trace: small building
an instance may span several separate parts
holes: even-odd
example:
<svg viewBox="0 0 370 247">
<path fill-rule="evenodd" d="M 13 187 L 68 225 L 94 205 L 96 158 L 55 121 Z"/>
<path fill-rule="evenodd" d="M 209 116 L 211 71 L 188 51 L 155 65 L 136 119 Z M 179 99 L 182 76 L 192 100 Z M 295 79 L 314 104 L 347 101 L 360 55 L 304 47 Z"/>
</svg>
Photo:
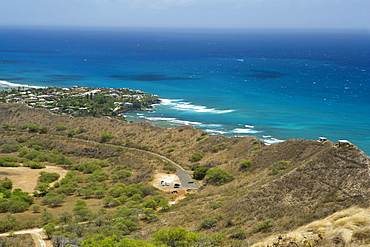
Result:
<svg viewBox="0 0 370 247">
<path fill-rule="evenodd" d="M 353 146 L 353 144 L 347 140 L 338 140 L 338 143 L 337 141 L 336 146 L 340 147 L 344 147 L 348 148 Z"/>
<path fill-rule="evenodd" d="M 317 141 L 321 143 L 323 143 L 327 141 L 327 138 L 323 137 L 319 137 Z"/>
</svg>

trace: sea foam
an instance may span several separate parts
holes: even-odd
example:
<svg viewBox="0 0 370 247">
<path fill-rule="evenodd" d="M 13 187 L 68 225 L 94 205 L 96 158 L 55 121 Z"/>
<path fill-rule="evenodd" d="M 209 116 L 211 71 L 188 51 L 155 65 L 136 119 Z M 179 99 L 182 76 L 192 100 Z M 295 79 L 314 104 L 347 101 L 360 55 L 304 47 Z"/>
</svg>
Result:
<svg viewBox="0 0 370 247">
<path fill-rule="evenodd" d="M 157 117 L 148 117 L 140 116 L 140 118 L 144 118 L 149 121 L 166 121 L 164 122 L 172 123 L 178 125 L 199 125 L 203 123 L 198 122 L 182 120 L 175 118 Z"/>
<path fill-rule="evenodd" d="M 160 99 L 162 100 L 161 104 L 164 105 L 169 106 L 173 109 L 183 111 L 187 111 L 201 113 L 221 114 L 230 113 L 235 111 L 233 110 L 220 110 L 213 108 L 207 108 L 206 106 L 196 105 L 195 105 L 190 102 L 184 102 L 180 99 Z"/>
<path fill-rule="evenodd" d="M 239 128 L 234 129 L 232 132 L 238 134 L 248 134 L 259 133 L 260 131 L 253 130 L 249 129 Z"/>
<path fill-rule="evenodd" d="M 44 88 L 46 87 L 38 86 L 34 86 L 22 84 L 11 83 L 6 81 L 1 81 L 0 79 L 0 87 L 8 88 L 6 87 L 13 88 L 21 87 L 28 88 Z"/>
</svg>

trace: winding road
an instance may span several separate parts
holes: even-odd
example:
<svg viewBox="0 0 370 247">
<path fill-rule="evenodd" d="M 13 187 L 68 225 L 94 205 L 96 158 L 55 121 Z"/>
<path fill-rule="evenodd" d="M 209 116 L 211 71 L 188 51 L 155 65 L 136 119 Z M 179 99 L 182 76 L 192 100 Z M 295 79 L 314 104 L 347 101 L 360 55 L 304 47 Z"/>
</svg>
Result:
<svg viewBox="0 0 370 247">
<path fill-rule="evenodd" d="M 162 160 L 162 161 L 170 163 L 174 167 L 176 168 L 176 173 L 181 183 L 179 189 L 185 189 L 185 190 L 189 189 L 194 190 L 199 189 L 199 185 L 194 181 L 190 175 L 192 172 L 184 170 L 180 165 L 173 161 L 168 158 L 153 152 L 129 147 L 121 146 L 124 149 L 133 150 L 145 153 L 156 157 Z M 44 228 L 39 228 L 37 229 L 28 229 L 14 232 L 13 234 L 30 234 L 34 236 L 35 243 L 37 244 L 37 247 L 49 247 L 50 245 L 45 241 L 43 237 L 44 233 Z M 90 143 L 96 145 L 101 143 L 93 141 L 74 138 L 75 139 L 86 143 Z M 121 145 L 117 145 L 106 143 L 104 145 L 115 146 L 119 146 Z M 9 236 L 9 233 L 4 233 L 0 235 L 1 236 Z"/>
<path fill-rule="evenodd" d="M 180 182 L 181 182 L 180 189 L 189 189 L 194 190 L 199 189 L 200 186 L 199 186 L 197 182 L 193 180 L 191 176 L 192 172 L 184 170 L 180 165 L 173 161 L 168 158 L 153 152 L 136 148 L 128 147 L 120 145 L 112 144 L 108 143 L 104 143 L 104 145 L 107 145 L 115 147 L 119 146 L 127 150 L 132 150 L 142 152 L 156 157 L 164 161 L 169 163 L 174 167 L 176 168 L 176 174 L 179 178 Z M 102 143 L 94 141 L 81 139 L 77 138 L 72 138 L 79 141 L 96 145 L 96 144 L 100 144 L 101 145 Z"/>
<path fill-rule="evenodd" d="M 44 233 L 44 229 L 43 228 L 40 228 L 36 229 L 29 229 L 25 230 L 17 231 L 11 234 L 19 235 L 17 234 L 29 234 L 33 235 L 38 239 L 38 243 L 37 246 L 44 247 L 48 247 L 47 243 L 45 242 L 43 237 L 42 234 Z M 10 236 L 10 234 L 8 233 L 2 233 L 4 234 L 0 234 L 0 236 Z"/>
</svg>

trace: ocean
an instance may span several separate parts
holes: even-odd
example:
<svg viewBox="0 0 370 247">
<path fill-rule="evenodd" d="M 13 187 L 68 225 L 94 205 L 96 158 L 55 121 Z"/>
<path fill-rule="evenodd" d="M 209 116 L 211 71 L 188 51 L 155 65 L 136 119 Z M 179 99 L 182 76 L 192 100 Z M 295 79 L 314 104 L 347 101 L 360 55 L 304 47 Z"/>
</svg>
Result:
<svg viewBox="0 0 370 247">
<path fill-rule="evenodd" d="M 370 154 L 370 31 L 344 31 L 246 30 L 172 30 L 148 29 L 40 28 L 0 27 L 0 85 L 4 88 L 17 85 L 46 86 L 68 86 L 113 87 L 137 89 L 160 96 L 163 104 L 157 105 L 150 111 L 133 112 L 126 115 L 127 121 L 147 121 L 163 126 L 192 125 L 213 134 L 222 134 L 228 136 L 255 136 L 270 145 L 288 139 L 306 139 L 315 140 L 319 137 L 325 137 L 334 142 L 345 139 L 362 149 L 366 154 Z"/>
</svg>

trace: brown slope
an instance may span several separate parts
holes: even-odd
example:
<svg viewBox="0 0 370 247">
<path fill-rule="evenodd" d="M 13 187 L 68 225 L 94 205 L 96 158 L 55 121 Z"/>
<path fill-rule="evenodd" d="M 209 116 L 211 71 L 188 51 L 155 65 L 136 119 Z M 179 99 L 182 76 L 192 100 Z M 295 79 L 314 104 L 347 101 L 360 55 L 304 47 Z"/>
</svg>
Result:
<svg viewBox="0 0 370 247">
<path fill-rule="evenodd" d="M 151 150 L 169 157 L 186 167 L 194 165 L 187 158 L 194 152 L 204 153 L 204 158 L 198 162 L 200 166 L 217 166 L 225 169 L 235 175 L 235 180 L 221 187 L 207 186 L 197 194 L 190 196 L 157 222 L 146 229 L 148 234 L 156 229 L 164 226 L 197 228 L 202 220 L 219 214 L 217 226 L 210 231 L 227 232 L 230 227 L 241 227 L 249 234 L 247 241 L 270 234 L 269 232 L 256 232 L 256 228 L 261 222 L 271 219 L 274 225 L 267 229 L 273 232 L 283 232 L 312 221 L 353 205 L 367 206 L 369 195 L 369 158 L 358 148 L 338 148 L 332 142 L 322 143 L 305 140 L 291 140 L 266 147 L 254 137 L 240 138 L 227 138 L 223 136 L 209 136 L 202 131 L 188 126 L 176 128 L 163 128 L 146 123 L 134 124 L 106 118 L 78 118 L 56 115 L 41 109 L 33 109 L 19 105 L 0 105 L 0 123 L 8 123 L 18 126 L 22 124 L 37 124 L 50 127 L 50 131 L 59 134 L 53 129 L 57 125 L 64 125 L 71 129 L 76 129 L 80 126 L 86 127 L 89 131 L 76 136 L 80 138 L 99 141 L 101 133 L 108 132 L 115 135 L 112 143 Z M 289 162 L 290 168 L 271 176 L 269 168 L 273 163 L 283 160 Z M 242 159 L 251 159 L 252 167 L 240 172 L 238 164 Z M 212 146 L 225 142 L 227 148 L 215 152 Z M 214 210 L 210 206 L 221 201 L 224 205 Z M 167 153 L 166 148 L 176 148 L 173 152 Z M 253 146 L 262 146 L 254 150 Z"/>
<path fill-rule="evenodd" d="M 130 123 L 105 117 L 99 118 L 79 118 L 63 115 L 54 114 L 47 110 L 30 108 L 24 105 L 14 104 L 0 104 L 0 124 L 7 123 L 20 127 L 19 126 L 23 124 L 37 124 L 41 126 L 47 126 L 49 129 L 48 133 L 66 136 L 66 132 L 55 131 L 55 125 L 62 125 L 75 130 L 81 126 L 89 130 L 74 137 L 95 141 L 100 141 L 100 137 L 101 133 L 112 133 L 115 137 L 110 143 L 152 151 L 169 157 L 186 168 L 195 165 L 189 161 L 189 156 L 194 152 L 199 152 L 203 153 L 204 157 L 199 163 L 200 166 L 209 165 L 234 164 L 248 157 L 251 148 L 256 145 L 264 146 L 259 140 L 253 137 L 239 138 L 227 138 L 223 136 L 210 136 L 203 131 L 190 126 L 186 126 L 175 128 L 164 128 L 148 123 Z M 212 146 L 225 142 L 227 148 L 216 153 L 212 150 Z M 175 151 L 169 153 L 165 150 L 169 148 L 175 148 Z"/>
<path fill-rule="evenodd" d="M 174 227 L 179 225 L 193 229 L 198 229 L 201 222 L 205 219 L 215 216 L 220 217 L 216 227 L 207 231 L 228 233 L 231 228 L 235 227 L 244 229 L 247 234 L 246 243 L 263 237 L 273 233 L 283 233 L 298 226 L 323 218 L 333 213 L 352 206 L 367 207 L 370 198 L 369 159 L 363 152 L 355 147 L 351 148 L 338 148 L 332 143 L 319 143 L 315 141 L 301 140 L 290 140 L 285 142 L 265 147 L 251 153 L 249 157 L 252 162 L 252 167 L 245 171 L 240 171 L 235 167 L 225 166 L 236 176 L 235 180 L 223 186 L 206 186 L 196 195 L 190 196 L 175 210 L 164 216 L 157 226 L 153 226 L 152 230 L 164 225 Z M 290 168 L 275 175 L 271 175 L 269 168 L 273 163 L 282 160 L 290 162 Z M 261 222 L 271 220 L 272 226 L 264 231 L 256 231 Z M 217 202 L 224 202 L 223 206 L 213 211 L 212 207 Z"/>
</svg>

